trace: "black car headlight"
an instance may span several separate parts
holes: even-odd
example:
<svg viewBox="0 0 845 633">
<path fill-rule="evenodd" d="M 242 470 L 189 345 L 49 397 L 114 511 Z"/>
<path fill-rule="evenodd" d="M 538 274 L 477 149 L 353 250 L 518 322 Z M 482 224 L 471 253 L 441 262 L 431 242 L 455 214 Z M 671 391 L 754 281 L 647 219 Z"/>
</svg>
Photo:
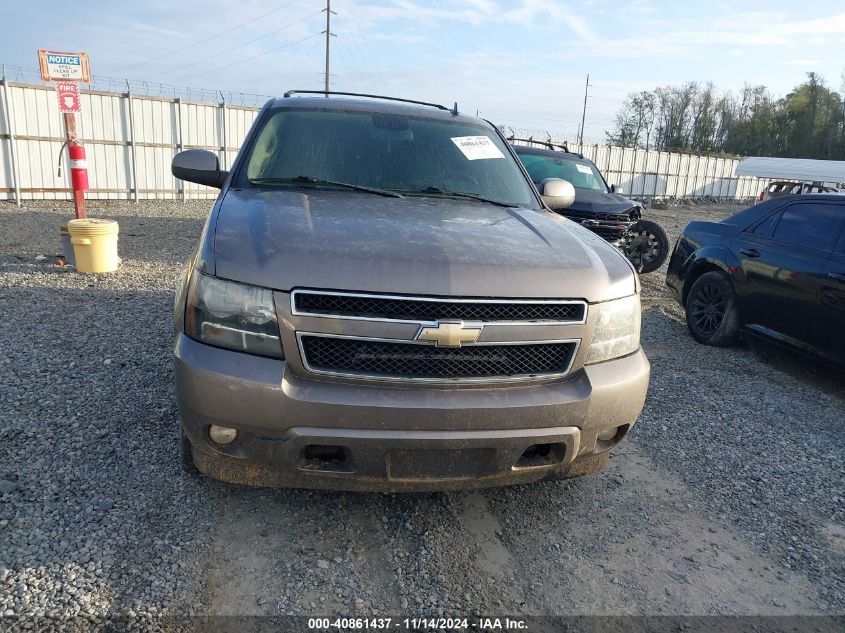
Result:
<svg viewBox="0 0 845 633">
<path fill-rule="evenodd" d="M 185 319 L 185 333 L 193 339 L 218 347 L 276 358 L 283 358 L 278 321 L 275 310 L 272 290 L 265 288 L 221 279 L 195 271 L 191 276 L 187 295 Z"/>
</svg>

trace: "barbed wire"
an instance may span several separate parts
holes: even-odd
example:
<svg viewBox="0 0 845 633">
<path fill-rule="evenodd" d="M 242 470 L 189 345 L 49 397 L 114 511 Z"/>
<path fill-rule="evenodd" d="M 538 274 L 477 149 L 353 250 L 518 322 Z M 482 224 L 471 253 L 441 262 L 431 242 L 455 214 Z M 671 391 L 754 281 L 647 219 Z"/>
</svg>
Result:
<svg viewBox="0 0 845 633">
<path fill-rule="evenodd" d="M 108 92 L 129 92 L 139 95 L 169 98 L 181 98 L 189 101 L 218 103 L 222 100 L 229 105 L 239 105 L 247 107 L 259 107 L 274 96 L 238 91 L 195 87 L 154 81 L 122 78 L 99 74 L 91 76 L 91 82 L 85 86 L 92 90 Z M 42 80 L 39 68 L 2 64 L 2 79 L 15 82 L 48 85 L 49 83 Z"/>
<path fill-rule="evenodd" d="M 531 138 L 539 141 L 571 145 L 579 145 L 579 138 L 577 134 L 567 134 L 552 132 L 545 130 L 522 128 L 515 128 L 505 125 L 503 129 L 506 136 L 515 136 L 519 138 L 527 139 Z M 583 140 L 583 145 L 605 145 L 608 143 L 606 139 L 600 139 L 585 136 Z"/>
<path fill-rule="evenodd" d="M 204 88 L 154 81 L 122 78 L 99 74 L 91 76 L 91 81 L 87 88 L 98 91 L 123 93 L 128 91 L 137 95 L 171 98 L 181 98 L 188 101 L 218 103 L 222 101 L 229 105 L 239 105 L 247 107 L 259 107 L 275 96 L 214 88 Z M 0 76 L 5 80 L 22 83 L 50 85 L 41 79 L 40 69 L 15 65 L 1 64 L 0 69 Z M 569 144 L 578 144 L 578 134 L 567 134 L 546 130 L 523 128 L 515 128 L 505 125 L 506 133 L 525 138 L 533 137 L 539 140 L 547 140 L 552 136 L 552 142 L 565 142 Z M 584 145 L 606 144 L 607 140 L 594 137 L 584 137 Z"/>
</svg>

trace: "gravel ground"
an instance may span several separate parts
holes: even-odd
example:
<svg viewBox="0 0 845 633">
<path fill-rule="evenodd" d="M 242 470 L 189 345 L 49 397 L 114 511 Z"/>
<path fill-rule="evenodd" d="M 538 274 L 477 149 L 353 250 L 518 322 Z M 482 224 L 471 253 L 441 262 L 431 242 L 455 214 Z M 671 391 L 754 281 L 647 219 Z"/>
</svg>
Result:
<svg viewBox="0 0 845 633">
<path fill-rule="evenodd" d="M 0 616 L 49 616 L 93 624 L 126 615 L 145 629 L 165 627 L 160 615 L 513 613 L 520 614 L 845 614 L 845 455 L 842 432 L 845 381 L 808 362 L 758 347 L 711 349 L 692 343 L 679 310 L 663 288 L 663 271 L 644 276 L 643 344 L 652 362 L 651 388 L 643 416 L 602 474 L 587 478 L 480 492 L 397 496 L 240 488 L 182 474 L 177 459 L 178 419 L 174 401 L 170 354 L 172 290 L 200 231 L 210 202 L 91 204 L 90 215 L 119 219 L 122 266 L 115 274 L 85 276 L 51 265 L 58 248 L 57 226 L 72 214 L 63 203 L 0 206 L 0 303 L 7 332 L 0 340 Z M 735 208 L 698 206 L 650 212 L 674 238 L 688 219 L 723 217 Z"/>
</svg>

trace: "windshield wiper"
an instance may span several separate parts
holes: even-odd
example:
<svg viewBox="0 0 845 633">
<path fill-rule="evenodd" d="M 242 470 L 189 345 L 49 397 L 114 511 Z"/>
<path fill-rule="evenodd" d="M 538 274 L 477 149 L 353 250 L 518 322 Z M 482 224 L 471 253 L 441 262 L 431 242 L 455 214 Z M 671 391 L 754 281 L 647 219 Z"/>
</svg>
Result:
<svg viewBox="0 0 845 633">
<path fill-rule="evenodd" d="M 471 199 L 507 208 L 514 208 L 519 206 L 511 203 L 487 198 L 476 193 L 472 192 L 458 192 L 445 187 L 435 186 L 428 186 L 423 188 L 414 190 L 402 190 L 403 192 L 413 194 L 433 194 L 454 197 Z"/>
<path fill-rule="evenodd" d="M 390 197 L 403 198 L 404 196 L 395 191 L 336 181 L 317 178 L 310 176 L 301 175 L 294 178 L 254 178 L 249 181 L 254 184 L 300 184 L 298 183 L 328 185 L 340 187 L 346 189 L 365 192 Z"/>
</svg>

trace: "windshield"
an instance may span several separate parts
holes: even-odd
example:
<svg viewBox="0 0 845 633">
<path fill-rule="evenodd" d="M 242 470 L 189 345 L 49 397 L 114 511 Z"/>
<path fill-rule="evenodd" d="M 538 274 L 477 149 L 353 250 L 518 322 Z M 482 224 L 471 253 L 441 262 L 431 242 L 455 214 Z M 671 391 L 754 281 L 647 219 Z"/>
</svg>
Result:
<svg viewBox="0 0 845 633">
<path fill-rule="evenodd" d="M 527 154 L 521 154 L 517 148 L 517 152 L 532 180 L 537 183 L 547 178 L 557 178 L 567 180 L 576 188 L 597 190 L 607 192 L 607 186 L 597 168 L 589 161 L 585 159 L 578 159 L 571 157 L 560 157 L 545 155 Z"/>
<path fill-rule="evenodd" d="M 409 195 L 451 197 L 467 194 L 499 203 L 535 208 L 539 205 L 531 187 L 499 136 L 487 126 L 470 122 L 428 118 L 404 114 L 364 112 L 328 109 L 280 109 L 271 116 L 262 127 L 240 174 L 238 186 L 279 186 L 319 188 L 369 188 Z"/>
</svg>

